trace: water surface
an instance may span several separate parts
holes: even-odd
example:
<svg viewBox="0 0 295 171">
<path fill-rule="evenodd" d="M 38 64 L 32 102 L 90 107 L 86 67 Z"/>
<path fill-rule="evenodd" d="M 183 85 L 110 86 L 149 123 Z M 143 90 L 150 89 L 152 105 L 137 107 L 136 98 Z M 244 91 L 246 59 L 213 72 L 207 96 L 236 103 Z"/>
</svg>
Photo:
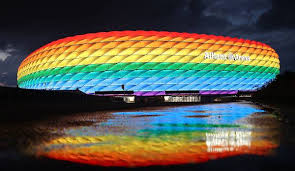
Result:
<svg viewBox="0 0 295 171">
<path fill-rule="evenodd" d="M 31 149 L 35 156 L 40 157 L 44 157 L 56 160 L 61 160 L 92 165 L 105 166 L 133 167 L 166 165 L 195 164 L 217 159 L 246 154 L 267 156 L 273 154 L 275 149 L 280 145 L 276 135 L 278 134 L 276 116 L 267 113 L 259 107 L 247 102 L 235 103 L 211 104 L 147 109 L 149 108 L 126 111 L 112 112 L 104 115 L 103 119 L 97 115 L 101 115 L 100 113 L 88 115 L 83 118 L 84 121 L 90 118 L 91 123 L 78 126 L 69 126 L 51 130 L 51 133 L 57 133 L 57 135 L 42 141 Z M 78 120 L 74 117 L 67 117 L 66 120 Z"/>
</svg>

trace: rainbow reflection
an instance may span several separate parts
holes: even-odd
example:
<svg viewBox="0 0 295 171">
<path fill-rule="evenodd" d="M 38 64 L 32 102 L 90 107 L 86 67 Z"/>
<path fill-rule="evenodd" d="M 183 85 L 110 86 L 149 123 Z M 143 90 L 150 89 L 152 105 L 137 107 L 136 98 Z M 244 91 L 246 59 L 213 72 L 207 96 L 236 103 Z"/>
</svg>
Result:
<svg viewBox="0 0 295 171">
<path fill-rule="evenodd" d="M 38 156 L 43 156 L 54 159 L 101 166 L 139 167 L 141 166 L 164 165 L 188 164 L 204 162 L 215 159 L 244 154 L 265 155 L 269 154 L 272 150 L 278 146 L 277 142 L 273 139 L 273 132 L 256 130 L 258 126 L 243 120 L 256 112 L 263 112 L 248 104 L 233 104 L 218 104 L 171 108 L 163 110 L 153 111 L 129 112 L 124 112 L 114 113 L 114 118 L 99 124 L 87 127 L 70 128 L 66 130 L 64 136 L 52 140 L 42 145 L 38 152 Z M 196 115 L 208 115 L 208 117 L 186 117 Z"/>
</svg>

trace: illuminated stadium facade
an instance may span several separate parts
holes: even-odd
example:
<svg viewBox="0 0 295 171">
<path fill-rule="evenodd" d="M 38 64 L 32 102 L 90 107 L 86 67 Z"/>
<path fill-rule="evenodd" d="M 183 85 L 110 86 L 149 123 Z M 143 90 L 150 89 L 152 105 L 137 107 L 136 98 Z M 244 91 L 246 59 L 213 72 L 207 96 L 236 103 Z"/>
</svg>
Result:
<svg viewBox="0 0 295 171">
<path fill-rule="evenodd" d="M 274 49 L 263 43 L 255 41 L 219 36 L 194 34 L 184 33 L 166 32 L 146 31 L 116 31 L 112 32 L 105 32 L 81 35 L 65 38 L 50 43 L 40 48 L 29 55 L 21 64 L 18 70 L 17 79 L 19 87 L 29 89 L 60 90 L 79 90 L 88 94 L 111 93 L 115 94 L 126 90 L 135 96 L 151 96 L 164 95 L 177 92 L 190 93 L 197 92 L 200 94 L 235 94 L 239 91 L 254 91 L 273 80 L 279 72 L 280 65 L 278 56 Z"/>
</svg>

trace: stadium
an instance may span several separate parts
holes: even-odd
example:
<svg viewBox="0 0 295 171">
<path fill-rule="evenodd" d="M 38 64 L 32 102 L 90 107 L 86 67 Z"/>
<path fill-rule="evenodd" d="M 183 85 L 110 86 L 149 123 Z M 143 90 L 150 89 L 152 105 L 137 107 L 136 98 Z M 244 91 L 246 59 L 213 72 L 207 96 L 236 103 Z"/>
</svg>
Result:
<svg viewBox="0 0 295 171">
<path fill-rule="evenodd" d="M 87 94 L 106 95 L 114 95 L 149 96 L 161 96 L 177 94 L 196 94 L 200 95 L 233 94 L 240 92 L 250 92 L 255 91 L 272 81 L 280 71 L 280 64 L 278 54 L 269 46 L 260 42 L 235 38 L 219 36 L 199 34 L 169 32 L 147 31 L 114 31 L 87 34 L 64 38 L 50 43 L 33 52 L 20 64 L 17 75 L 18 87 L 28 89 L 55 90 L 79 90 Z"/>
</svg>

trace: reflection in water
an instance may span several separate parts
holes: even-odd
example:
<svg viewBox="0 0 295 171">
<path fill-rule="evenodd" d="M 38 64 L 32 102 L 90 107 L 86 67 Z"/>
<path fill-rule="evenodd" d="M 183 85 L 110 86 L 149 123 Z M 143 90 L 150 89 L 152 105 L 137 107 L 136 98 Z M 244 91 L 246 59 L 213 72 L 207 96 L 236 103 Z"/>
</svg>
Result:
<svg viewBox="0 0 295 171">
<path fill-rule="evenodd" d="M 61 137 L 42 144 L 40 148 L 37 152 L 39 156 L 44 156 L 55 159 L 102 166 L 118 166 L 131 167 L 157 165 L 186 164 L 205 162 L 214 159 L 243 154 L 267 155 L 273 148 L 277 147 L 277 143 L 272 139 L 272 132 L 264 131 L 259 130 L 258 125 L 243 120 L 256 112 L 264 112 L 249 104 L 235 103 L 229 104 L 216 104 L 189 106 L 165 109 L 156 111 L 124 112 L 113 113 L 114 117 L 105 122 L 90 126 L 84 127 L 69 128 L 64 131 L 64 135 Z M 194 115 L 207 115 L 211 117 L 186 117 Z"/>
<path fill-rule="evenodd" d="M 217 152 L 232 151 L 236 151 L 243 146 L 248 148 L 251 147 L 251 131 L 217 131 L 219 132 L 211 133 L 206 133 L 206 144 L 208 148 L 207 149 L 208 152 Z"/>
</svg>

